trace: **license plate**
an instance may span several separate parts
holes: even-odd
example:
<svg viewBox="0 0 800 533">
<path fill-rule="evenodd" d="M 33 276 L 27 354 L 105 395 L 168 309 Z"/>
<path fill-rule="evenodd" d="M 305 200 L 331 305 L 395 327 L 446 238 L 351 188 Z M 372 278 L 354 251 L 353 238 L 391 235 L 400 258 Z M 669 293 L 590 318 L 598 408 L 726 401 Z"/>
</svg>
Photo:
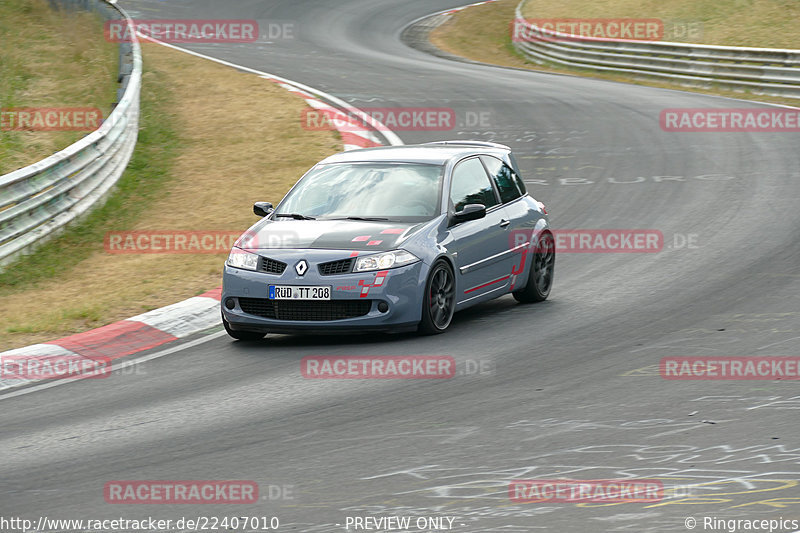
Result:
<svg viewBox="0 0 800 533">
<path fill-rule="evenodd" d="M 269 285 L 269 299 L 276 300 L 331 300 L 331 286 L 291 286 Z"/>
</svg>

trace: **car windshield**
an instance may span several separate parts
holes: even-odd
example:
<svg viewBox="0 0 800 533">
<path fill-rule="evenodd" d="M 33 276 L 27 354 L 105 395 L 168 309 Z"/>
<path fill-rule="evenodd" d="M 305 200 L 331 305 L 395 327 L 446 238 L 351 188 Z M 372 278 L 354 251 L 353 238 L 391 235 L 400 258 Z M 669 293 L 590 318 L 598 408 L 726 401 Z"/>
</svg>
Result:
<svg viewBox="0 0 800 533">
<path fill-rule="evenodd" d="M 310 171 L 291 191 L 279 206 L 276 214 L 298 214 L 318 218 L 388 219 L 410 221 L 422 221 L 431 219 L 438 214 L 443 166 L 427 164 L 393 163 L 339 163 L 318 166 Z"/>
</svg>

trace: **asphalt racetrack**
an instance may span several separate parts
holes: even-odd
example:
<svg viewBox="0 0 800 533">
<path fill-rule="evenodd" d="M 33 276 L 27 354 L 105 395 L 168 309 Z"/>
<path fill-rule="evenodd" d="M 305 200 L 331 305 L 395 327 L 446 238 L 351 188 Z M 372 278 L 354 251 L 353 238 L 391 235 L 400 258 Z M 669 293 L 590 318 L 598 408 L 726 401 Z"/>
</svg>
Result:
<svg viewBox="0 0 800 533">
<path fill-rule="evenodd" d="M 409 47 L 400 40 L 401 30 L 418 17 L 460 5 L 459 0 L 122 0 L 134 19 L 252 19 L 293 23 L 293 38 L 264 39 L 252 44 L 205 44 L 189 46 L 198 52 L 295 80 L 328 92 L 357 107 L 452 108 L 459 123 L 451 131 L 396 131 L 406 144 L 446 138 L 492 140 L 512 146 L 531 194 L 546 205 L 555 228 L 654 229 L 664 233 L 663 249 L 657 253 L 562 253 L 557 257 L 555 285 L 548 302 L 523 307 L 508 296 L 457 314 L 448 333 L 438 336 L 307 337 L 275 335 L 258 344 L 235 342 L 215 331 L 186 340 L 187 347 L 129 368 L 109 379 L 85 380 L 0 399 L 0 516 L 75 518 L 279 517 L 279 531 L 316 532 L 354 531 L 354 516 L 434 518 L 457 532 L 681 532 L 693 517 L 702 532 L 704 516 L 732 519 L 800 519 L 800 393 L 796 381 L 666 380 L 659 375 L 659 360 L 673 356 L 799 356 L 800 346 L 800 135 L 776 132 L 696 133 L 662 131 L 658 115 L 666 108 L 745 108 L 758 104 L 668 90 L 450 61 Z M 300 359 L 312 355 L 452 355 L 459 375 L 447 380 L 314 380 L 301 377 Z M 258 503 L 247 505 L 118 505 L 105 502 L 103 487 L 113 480 L 254 480 L 260 487 Z M 509 498 L 509 483 L 522 479 L 615 479 L 632 477 L 662 480 L 666 491 L 661 501 L 610 503 L 518 503 Z M 437 531 L 434 520 L 408 531 Z M 266 191 L 252 200 L 278 201 Z"/>
</svg>

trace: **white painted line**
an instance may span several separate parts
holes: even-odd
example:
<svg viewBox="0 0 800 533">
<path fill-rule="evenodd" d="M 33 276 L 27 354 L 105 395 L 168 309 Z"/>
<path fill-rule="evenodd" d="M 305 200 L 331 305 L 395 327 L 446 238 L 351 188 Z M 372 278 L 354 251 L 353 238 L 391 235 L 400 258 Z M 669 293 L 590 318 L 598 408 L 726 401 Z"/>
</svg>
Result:
<svg viewBox="0 0 800 533">
<path fill-rule="evenodd" d="M 267 77 L 286 84 L 290 85 L 295 88 L 313 94 L 330 101 L 350 112 L 367 122 L 377 123 L 377 121 L 361 110 L 334 96 L 322 91 L 301 83 L 292 80 L 213 57 L 157 40 L 137 32 L 137 33 L 142 40 L 148 41 L 192 55 L 247 72 L 261 76 Z M 392 131 L 384 125 L 380 123 L 380 130 L 383 135 L 389 142 L 392 146 L 399 146 L 404 144 L 400 138 Z"/>
<path fill-rule="evenodd" d="M 178 338 L 182 338 L 217 325 L 220 321 L 218 310 L 220 302 L 213 298 L 201 296 L 192 298 L 127 319 L 128 321 L 139 322 Z M 342 111 L 318 99 L 323 98 L 338 105 L 363 121 L 373 124 L 392 145 L 404 145 L 399 137 L 384 125 L 361 110 L 350 105 L 337 97 L 298 82 L 212 57 L 157 40 L 136 32 L 142 39 L 198 57 L 257 75 L 262 78 L 276 83 L 289 92 L 303 97 L 312 108 L 329 110 L 346 119 L 352 118 Z M 43 357 L 81 356 L 54 344 L 39 344 L 1 353 L 0 356 L 25 355 Z M 74 378 L 47 382 L 18 391 L 3 395 L 1 399 L 48 388 L 88 377 Z M 34 380 L 18 379 L 16 380 L 0 380 L 0 394 L 5 390 L 17 389 L 30 384 Z M 376 134 L 366 128 L 363 130 L 348 132 L 367 141 L 381 144 Z M 155 358 L 155 355 L 112 366 L 112 371 Z M 186 345 L 157 352 L 158 357 L 198 343 L 194 341 Z M 348 143 L 343 146 L 344 150 L 360 149 L 365 147 Z M 221 332 L 206 338 L 208 339 L 222 335 Z"/>
<path fill-rule="evenodd" d="M 134 359 L 121 360 L 118 364 L 112 364 L 112 372 L 155 359 L 186 349 L 194 347 L 227 334 L 224 330 L 223 330 L 180 345 L 169 348 Z M 0 393 L 0 401 L 50 388 L 75 382 L 87 377 L 51 381 L 30 387 L 22 390 L 11 392 L 4 394 Z M 21 383 L 17 386 L 23 386 L 26 383 Z"/>
<path fill-rule="evenodd" d="M 791 109 L 800 109 L 800 107 L 791 105 L 766 102 L 699 92 L 685 90 L 673 88 L 668 88 L 649 86 L 652 88 L 659 88 L 668 91 L 678 92 L 693 95 L 699 95 L 727 100 L 738 101 L 776 107 Z M 486 67 L 494 67 L 507 70 L 525 71 L 540 74 L 547 74 L 577 78 L 588 79 L 603 80 L 599 78 L 571 73 L 556 73 L 517 67 L 506 67 L 499 65 L 488 63 L 478 62 Z M 457 8 L 444 10 L 425 15 L 413 20 L 401 29 L 401 32 L 407 28 L 425 19 L 458 11 L 477 5 L 490 2 L 479 2 L 474 4 L 470 4 Z M 638 85 L 644 87 L 649 85 L 642 85 L 632 82 L 604 80 L 613 83 L 619 83 L 629 85 Z"/>
<path fill-rule="evenodd" d="M 492 3 L 497 0 L 490 0 L 474 3 L 472 3 L 458 7 L 439 11 L 426 15 L 424 15 L 413 20 L 401 29 L 401 32 L 407 28 L 425 19 L 434 17 L 439 15 L 443 15 L 450 14 L 475 6 L 490 3 Z"/>
</svg>

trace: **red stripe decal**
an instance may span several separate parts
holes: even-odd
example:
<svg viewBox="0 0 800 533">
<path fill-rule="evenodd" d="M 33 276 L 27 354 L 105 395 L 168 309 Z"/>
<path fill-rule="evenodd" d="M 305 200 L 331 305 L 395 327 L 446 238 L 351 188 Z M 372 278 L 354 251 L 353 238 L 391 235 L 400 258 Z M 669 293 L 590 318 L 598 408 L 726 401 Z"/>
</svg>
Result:
<svg viewBox="0 0 800 533">
<path fill-rule="evenodd" d="M 505 280 L 509 278 L 510 278 L 510 274 L 505 276 L 497 279 L 478 286 L 469 289 L 464 291 L 466 293 L 464 294 L 469 293 L 479 289 L 484 288 L 488 286 Z"/>
</svg>

